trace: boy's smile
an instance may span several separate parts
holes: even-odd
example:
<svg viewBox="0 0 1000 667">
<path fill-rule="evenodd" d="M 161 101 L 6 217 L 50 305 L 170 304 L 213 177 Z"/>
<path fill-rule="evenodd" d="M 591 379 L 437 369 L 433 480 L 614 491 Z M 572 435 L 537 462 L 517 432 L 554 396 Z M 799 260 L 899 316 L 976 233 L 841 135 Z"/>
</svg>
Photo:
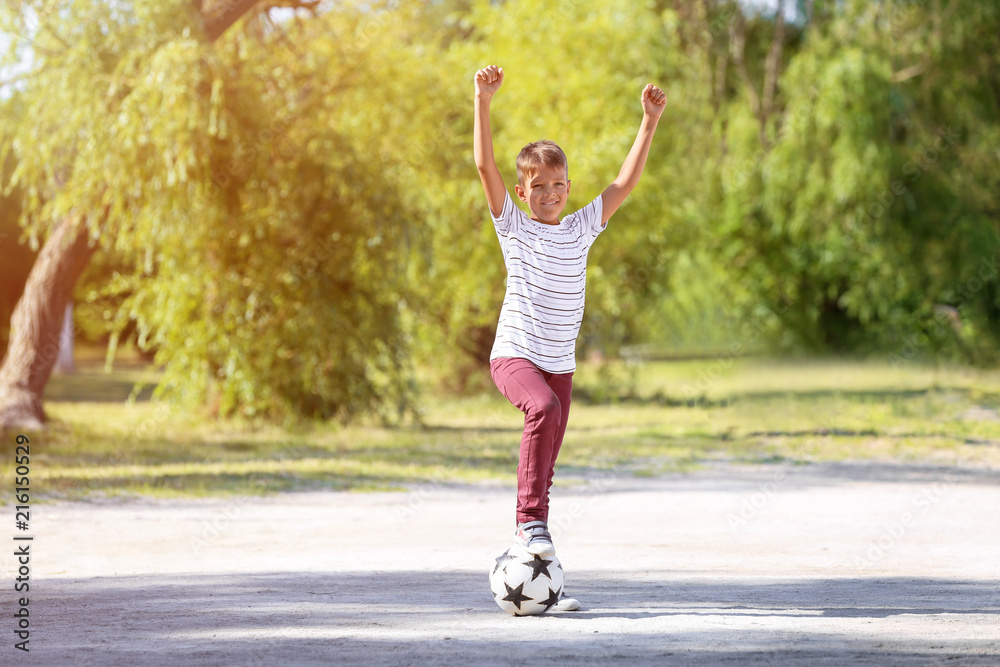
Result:
<svg viewBox="0 0 1000 667">
<path fill-rule="evenodd" d="M 527 204 L 531 213 L 531 219 L 546 224 L 559 224 L 559 217 L 566 205 L 570 188 L 570 184 L 565 168 L 553 168 L 541 163 L 535 173 L 526 179 L 526 183 L 523 187 L 519 184 L 515 185 L 515 190 L 520 199 Z"/>
</svg>

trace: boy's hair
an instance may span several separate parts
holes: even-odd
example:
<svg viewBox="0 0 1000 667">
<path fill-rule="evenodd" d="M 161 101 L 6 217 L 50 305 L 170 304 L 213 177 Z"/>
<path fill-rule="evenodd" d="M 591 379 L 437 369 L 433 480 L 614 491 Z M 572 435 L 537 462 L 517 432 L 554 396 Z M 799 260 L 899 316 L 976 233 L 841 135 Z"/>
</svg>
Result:
<svg viewBox="0 0 1000 667">
<path fill-rule="evenodd" d="M 568 170 L 568 162 L 565 154 L 559 146 L 550 140 L 539 140 L 526 145 L 517 156 L 516 165 L 518 184 L 524 185 L 525 179 L 537 173 L 540 166 L 544 165 L 550 168 Z"/>
</svg>

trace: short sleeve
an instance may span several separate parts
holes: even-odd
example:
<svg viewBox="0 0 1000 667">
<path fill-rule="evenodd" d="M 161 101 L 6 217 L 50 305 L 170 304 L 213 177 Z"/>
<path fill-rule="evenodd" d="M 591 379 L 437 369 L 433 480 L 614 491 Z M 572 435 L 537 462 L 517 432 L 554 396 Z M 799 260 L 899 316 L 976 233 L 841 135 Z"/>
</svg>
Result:
<svg viewBox="0 0 1000 667">
<path fill-rule="evenodd" d="M 606 225 L 602 225 L 603 205 L 602 195 L 598 195 L 591 203 L 576 212 L 573 215 L 577 217 L 580 225 L 580 233 L 584 238 L 589 246 L 606 227 Z"/>
<path fill-rule="evenodd" d="M 517 217 L 515 214 L 516 209 L 508 192 L 505 191 L 505 197 L 503 207 L 499 216 L 495 216 L 490 212 L 494 225 L 498 235 L 505 235 L 512 231 L 517 231 Z"/>
</svg>

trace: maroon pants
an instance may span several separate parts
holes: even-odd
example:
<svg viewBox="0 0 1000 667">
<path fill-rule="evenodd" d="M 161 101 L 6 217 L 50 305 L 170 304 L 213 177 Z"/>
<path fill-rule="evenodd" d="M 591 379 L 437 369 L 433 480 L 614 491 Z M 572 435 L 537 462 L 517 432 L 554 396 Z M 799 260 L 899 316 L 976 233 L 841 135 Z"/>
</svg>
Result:
<svg viewBox="0 0 1000 667">
<path fill-rule="evenodd" d="M 494 382 L 503 395 L 525 415 L 517 472 L 518 488 L 516 518 L 519 523 L 537 520 L 547 521 L 549 505 L 549 492 L 552 482 L 555 464 L 565 432 L 571 399 L 572 373 L 559 374 L 543 371 L 530 361 L 522 358 L 499 358 L 492 361 L 490 367 Z"/>
</svg>

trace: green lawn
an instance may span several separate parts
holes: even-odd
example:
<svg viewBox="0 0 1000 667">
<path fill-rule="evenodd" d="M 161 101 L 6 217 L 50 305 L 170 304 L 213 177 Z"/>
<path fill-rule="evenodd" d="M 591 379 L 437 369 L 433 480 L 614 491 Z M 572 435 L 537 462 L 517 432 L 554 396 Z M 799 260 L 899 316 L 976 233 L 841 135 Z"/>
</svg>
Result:
<svg viewBox="0 0 1000 667">
<path fill-rule="evenodd" d="M 719 461 L 752 463 L 868 460 L 1000 468 L 1000 373 L 958 368 L 932 368 L 914 365 L 895 370 L 883 362 L 781 362 L 742 358 L 726 364 L 714 360 L 633 364 L 582 364 L 576 376 L 575 398 L 556 483 L 568 483 L 611 469 L 647 476 L 670 470 L 690 470 Z M 423 423 L 394 428 L 369 425 L 312 424 L 289 430 L 273 426 L 214 421 L 203 417 L 177 414 L 140 392 L 135 403 L 126 403 L 135 382 L 155 379 L 135 364 L 106 375 L 96 363 L 88 363 L 74 376 L 54 376 L 47 391 L 47 409 L 54 422 L 47 431 L 31 435 L 31 477 L 34 497 L 82 497 L 94 494 L 190 495 L 263 493 L 311 489 L 391 489 L 422 482 L 513 482 L 522 416 L 495 392 L 465 398 L 425 393 Z M 0 474 L 13 476 L 13 437 L 7 437 Z"/>
</svg>

